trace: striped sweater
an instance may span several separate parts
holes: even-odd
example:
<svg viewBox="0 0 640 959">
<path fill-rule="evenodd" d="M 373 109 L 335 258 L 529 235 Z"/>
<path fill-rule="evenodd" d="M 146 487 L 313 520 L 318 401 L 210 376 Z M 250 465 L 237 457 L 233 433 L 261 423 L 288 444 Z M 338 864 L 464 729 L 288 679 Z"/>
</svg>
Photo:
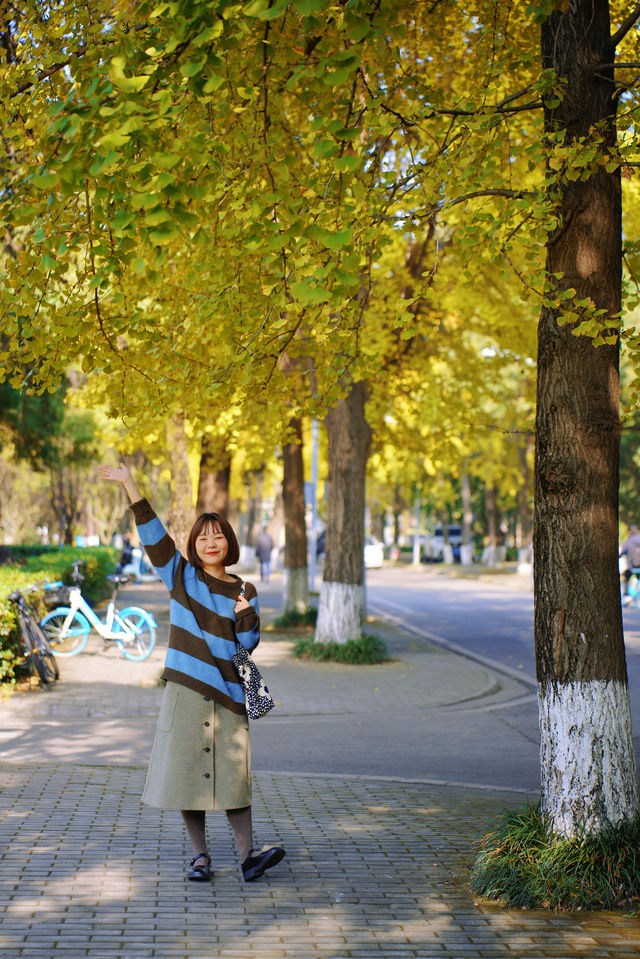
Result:
<svg viewBox="0 0 640 959">
<path fill-rule="evenodd" d="M 245 596 L 251 607 L 235 615 L 234 608 L 243 582 L 237 575 L 232 583 L 210 577 L 203 569 L 194 567 L 182 556 L 147 500 L 143 499 L 131 505 L 140 539 L 151 562 L 170 592 L 170 620 L 169 643 L 162 678 L 186 686 L 219 703 L 235 713 L 246 716 L 244 692 L 232 660 L 237 640 L 250 652 L 259 643 L 259 610 L 256 589 L 251 583 L 245 583 Z"/>
</svg>

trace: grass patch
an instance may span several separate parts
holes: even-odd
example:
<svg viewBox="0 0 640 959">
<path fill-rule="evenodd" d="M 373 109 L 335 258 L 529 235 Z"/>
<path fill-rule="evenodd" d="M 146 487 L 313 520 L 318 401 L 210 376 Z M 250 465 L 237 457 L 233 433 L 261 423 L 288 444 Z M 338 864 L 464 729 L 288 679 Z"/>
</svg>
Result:
<svg viewBox="0 0 640 959">
<path fill-rule="evenodd" d="M 548 822 L 542 817 L 538 803 L 521 812 L 505 812 L 493 830 L 480 840 L 480 850 L 472 868 L 471 885 L 475 893 L 509 908 L 580 910 L 638 907 L 640 903 L 640 818 L 630 822 L 622 822 L 599 833 L 584 832 L 570 839 L 554 835 Z"/>
<path fill-rule="evenodd" d="M 276 618 L 273 622 L 273 627 L 282 629 L 306 627 L 315 627 L 317 619 L 317 608 L 313 607 L 309 607 L 303 612 L 292 610 L 287 611 L 281 616 Z"/>
<path fill-rule="evenodd" d="M 305 638 L 298 641 L 293 648 L 294 657 L 351 664 L 358 665 L 372 665 L 390 660 L 385 643 L 379 638 L 364 634 L 361 638 L 348 640 L 344 644 L 333 641 L 326 643 L 317 643 L 311 638 Z"/>
</svg>

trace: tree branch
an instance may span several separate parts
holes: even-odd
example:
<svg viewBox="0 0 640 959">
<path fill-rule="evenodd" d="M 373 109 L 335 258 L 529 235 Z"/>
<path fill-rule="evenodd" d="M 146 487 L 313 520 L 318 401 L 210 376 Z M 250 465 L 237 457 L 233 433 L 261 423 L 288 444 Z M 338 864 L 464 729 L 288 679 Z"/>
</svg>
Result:
<svg viewBox="0 0 640 959">
<path fill-rule="evenodd" d="M 526 197 L 532 197 L 537 194 L 533 191 L 523 191 L 504 189 L 483 189 L 466 194 L 446 202 L 442 204 L 442 207 L 450 207 L 471 199 L 488 196 L 497 196 L 507 198 L 518 199 Z"/>
<path fill-rule="evenodd" d="M 66 60 L 52 65 L 52 66 L 39 72 L 34 80 L 26 81 L 12 93 L 8 96 L 11 99 L 23 93 L 32 87 L 38 81 L 46 80 L 59 71 L 70 65 L 73 60 L 82 57 L 89 48 L 85 45 L 81 47 Z"/>
<path fill-rule="evenodd" d="M 640 3 L 637 3 L 632 12 L 622 24 L 618 30 L 610 39 L 611 46 L 614 50 L 634 25 L 640 17 Z"/>
</svg>

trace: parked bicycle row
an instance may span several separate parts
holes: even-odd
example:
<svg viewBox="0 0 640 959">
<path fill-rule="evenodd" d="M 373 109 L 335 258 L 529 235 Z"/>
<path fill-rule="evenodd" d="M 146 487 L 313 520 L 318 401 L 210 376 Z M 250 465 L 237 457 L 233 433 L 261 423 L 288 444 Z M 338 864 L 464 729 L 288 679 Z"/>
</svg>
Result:
<svg viewBox="0 0 640 959">
<path fill-rule="evenodd" d="M 56 658 L 77 655 L 86 647 L 90 633 L 94 630 L 107 646 L 114 643 L 125 658 L 132 661 L 146 660 L 155 646 L 157 624 L 152 615 L 141 607 L 133 606 L 117 609 L 116 604 L 119 587 L 130 581 L 128 575 L 117 573 L 107 576 L 112 586 L 112 596 L 101 618 L 83 596 L 81 587 L 84 577 L 80 571 L 81 560 L 73 564 L 72 585 L 68 586 L 59 581 L 37 583 L 14 591 L 7 599 L 15 605 L 22 639 L 23 657 L 44 684 L 51 684 L 60 676 Z M 50 609 L 43 618 L 39 616 L 35 604 L 36 596 L 41 596 Z"/>
</svg>

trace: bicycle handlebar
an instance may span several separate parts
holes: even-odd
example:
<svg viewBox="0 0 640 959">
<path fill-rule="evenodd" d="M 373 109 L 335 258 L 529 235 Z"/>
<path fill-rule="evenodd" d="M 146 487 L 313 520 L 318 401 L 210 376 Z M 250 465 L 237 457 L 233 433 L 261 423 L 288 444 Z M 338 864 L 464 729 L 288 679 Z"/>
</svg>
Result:
<svg viewBox="0 0 640 959">
<path fill-rule="evenodd" d="M 46 581 L 40 581 L 40 582 L 24 587 L 17 589 L 6 598 L 11 602 L 17 602 L 20 596 L 23 596 L 33 591 L 45 588 L 49 586 L 54 586 L 63 585 L 60 583 L 50 584 Z"/>
</svg>

